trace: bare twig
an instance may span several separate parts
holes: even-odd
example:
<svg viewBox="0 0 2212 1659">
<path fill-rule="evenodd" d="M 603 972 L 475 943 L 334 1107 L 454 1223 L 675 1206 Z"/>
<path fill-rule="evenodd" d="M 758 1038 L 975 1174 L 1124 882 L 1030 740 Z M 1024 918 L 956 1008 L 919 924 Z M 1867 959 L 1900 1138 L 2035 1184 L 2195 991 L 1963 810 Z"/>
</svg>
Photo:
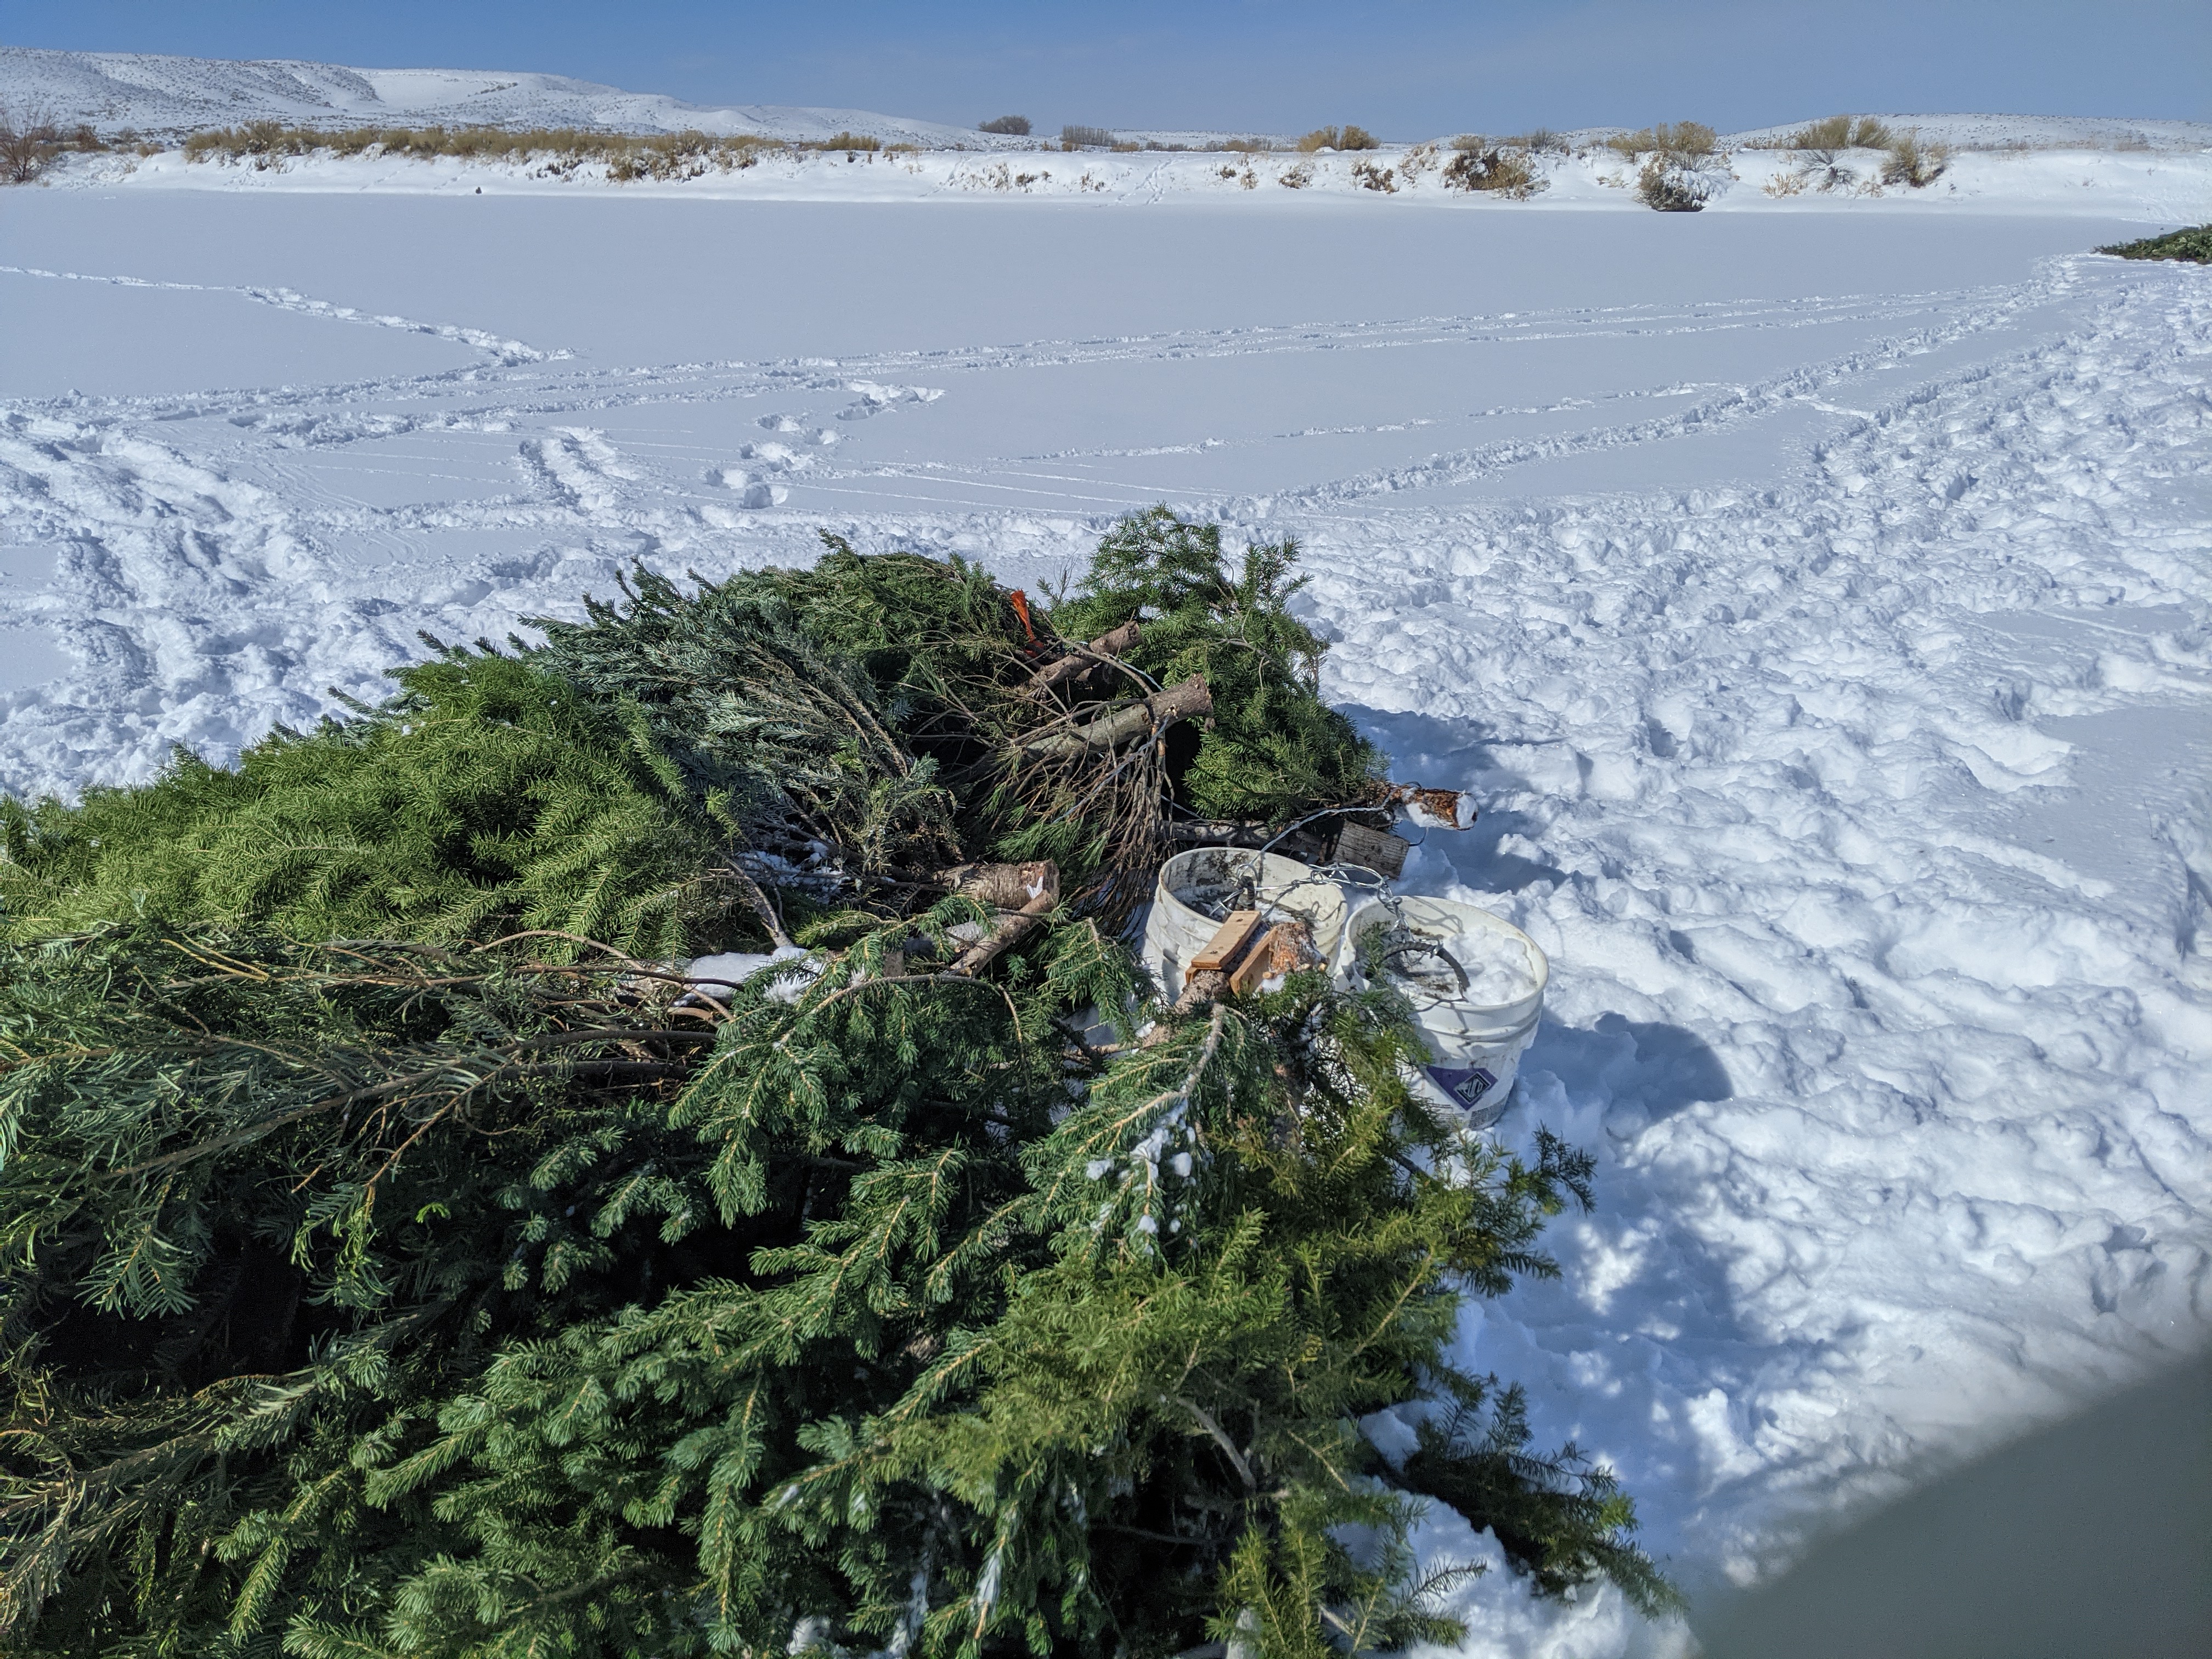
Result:
<svg viewBox="0 0 2212 1659">
<path fill-rule="evenodd" d="M 1223 1449 L 1230 1459 L 1248 1491 L 1256 1492 L 1258 1484 L 1246 1459 L 1215 1419 L 1196 1402 L 1182 1396 L 1174 1396 L 1173 1402 L 1188 1412 Z"/>
</svg>

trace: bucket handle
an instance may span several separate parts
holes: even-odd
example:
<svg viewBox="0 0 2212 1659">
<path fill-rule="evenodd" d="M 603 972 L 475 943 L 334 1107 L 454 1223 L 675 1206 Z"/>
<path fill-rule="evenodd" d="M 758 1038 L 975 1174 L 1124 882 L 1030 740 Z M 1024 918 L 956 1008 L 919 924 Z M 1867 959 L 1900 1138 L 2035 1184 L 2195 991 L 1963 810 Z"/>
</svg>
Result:
<svg viewBox="0 0 2212 1659">
<path fill-rule="evenodd" d="M 1440 946 L 1415 941 L 1395 946 L 1382 952 L 1382 959 L 1386 962 L 1418 951 L 1440 957 L 1449 965 L 1457 979 L 1459 991 L 1463 996 L 1471 988 L 1471 981 L 1464 968 L 1451 953 Z"/>
</svg>

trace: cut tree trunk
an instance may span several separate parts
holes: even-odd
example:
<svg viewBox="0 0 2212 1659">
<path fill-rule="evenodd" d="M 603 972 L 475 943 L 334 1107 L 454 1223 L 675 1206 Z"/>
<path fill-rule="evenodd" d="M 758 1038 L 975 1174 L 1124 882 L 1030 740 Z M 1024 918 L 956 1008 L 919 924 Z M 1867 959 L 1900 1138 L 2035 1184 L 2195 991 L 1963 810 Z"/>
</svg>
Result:
<svg viewBox="0 0 2212 1659">
<path fill-rule="evenodd" d="M 1017 865 L 989 864 L 968 866 L 949 873 L 957 891 L 992 905 L 1000 912 L 982 936 L 971 944 L 950 966 L 949 972 L 969 977 L 1037 927 L 1059 903 L 1060 886 L 1056 864 L 1048 860 Z"/>
<path fill-rule="evenodd" d="M 1031 677 L 1029 688 L 1032 694 L 1039 694 L 1073 680 L 1079 678 L 1106 662 L 1121 657 L 1135 646 L 1142 636 L 1139 623 L 1133 620 L 1083 645 L 1073 647 L 1067 655 L 1042 669 Z"/>
<path fill-rule="evenodd" d="M 1211 693 L 1203 677 L 1194 675 L 1185 681 L 1080 727 L 1052 732 L 1022 744 L 1026 752 L 1047 758 L 1080 755 L 1087 750 L 1115 750 L 1132 741 L 1148 738 L 1177 721 L 1211 713 Z"/>
</svg>

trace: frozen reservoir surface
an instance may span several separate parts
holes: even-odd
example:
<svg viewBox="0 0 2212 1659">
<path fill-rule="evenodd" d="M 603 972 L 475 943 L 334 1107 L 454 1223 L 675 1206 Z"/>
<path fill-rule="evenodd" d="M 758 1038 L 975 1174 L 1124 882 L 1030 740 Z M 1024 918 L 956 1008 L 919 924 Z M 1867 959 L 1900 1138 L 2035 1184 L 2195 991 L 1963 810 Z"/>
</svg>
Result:
<svg viewBox="0 0 2212 1659">
<path fill-rule="evenodd" d="M 2082 213 L 1848 207 L 1681 216 L 1566 205 L 1412 210 L 1379 199 L 775 201 L 587 191 L 386 193 L 331 175 L 285 190 L 95 187 L 0 191 L 0 785 L 20 794 L 148 778 L 177 742 L 218 760 L 422 653 L 416 629 L 464 641 L 579 607 L 634 559 L 678 574 L 811 558 L 825 528 L 865 547 L 961 551 L 1032 587 L 1076 570 L 1112 514 L 1164 501 L 1244 538 L 1300 538 L 1332 695 L 1390 750 L 1398 777 L 1480 794 L 1477 828 L 1427 836 L 1407 885 L 1493 908 L 1551 955 L 1547 1013 L 1500 1133 L 1547 1125 L 1599 1154 L 1598 1210 L 1552 1230 L 1565 1274 L 1477 1309 L 1462 1334 L 1467 1363 L 1528 1383 L 1538 1434 L 1604 1456 L 1639 1499 L 1648 1542 L 1692 1591 L 1771 1571 L 1815 1530 L 2206 1340 L 2212 1221 L 2212 271 L 2085 254 L 2151 227 Z M 1500 1571 L 1458 1592 L 1478 1655 L 1598 1656 L 1681 1650 L 1609 1593 L 1540 1604 Z M 1490 1541 L 1440 1524 L 1425 1535 L 1437 1560 L 1497 1556 Z"/>
</svg>

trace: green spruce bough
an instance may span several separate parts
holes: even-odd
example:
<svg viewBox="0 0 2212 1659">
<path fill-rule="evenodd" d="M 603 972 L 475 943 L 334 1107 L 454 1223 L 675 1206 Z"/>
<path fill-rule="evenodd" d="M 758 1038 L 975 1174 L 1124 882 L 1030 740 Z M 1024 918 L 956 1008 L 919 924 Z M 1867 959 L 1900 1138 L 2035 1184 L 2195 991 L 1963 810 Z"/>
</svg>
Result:
<svg viewBox="0 0 2212 1659">
<path fill-rule="evenodd" d="M 1402 1006 L 1333 990 L 1320 974 L 1102 1048 L 1077 1040 L 1091 1011 L 1127 1004 L 1132 966 L 1100 923 L 1139 832 L 1071 839 L 1062 908 L 976 978 L 943 971 L 987 913 L 920 874 L 926 865 L 1033 848 L 1064 802 L 1112 799 L 1133 769 L 1197 810 L 1304 811 L 1359 797 L 1374 759 L 1315 693 L 1319 645 L 1284 609 L 1291 549 L 1260 550 L 1231 577 L 1210 533 L 1153 514 L 1117 529 L 1081 598 L 1027 619 L 973 568 L 835 549 L 817 571 L 757 573 L 687 596 L 651 579 L 536 650 L 441 652 L 383 709 L 258 746 L 234 774 L 183 760 L 149 787 L 8 810 L 0 998 L 0 1262 L 7 1398 L 0 1438 L 0 1644 L 17 1654 L 368 1656 L 1176 1653 L 1210 1643 L 1285 1659 L 1451 1637 L 1406 1541 L 1424 1502 L 1453 1504 L 1549 1592 L 1609 1577 L 1647 1607 L 1668 1602 L 1611 1477 L 1573 1453 L 1532 1455 L 1516 1394 L 1444 1361 L 1462 1300 L 1553 1269 L 1534 1247 L 1544 1218 L 1587 1194 L 1588 1162 L 1547 1137 L 1524 1164 L 1429 1114 L 1400 1081 L 1414 1042 Z M 1109 755 L 1058 770 L 1024 765 L 1022 736 L 1070 715 L 1024 690 L 1042 646 L 1141 611 L 1154 678 L 1199 661 L 1217 688 L 1217 722 L 1179 766 Z M 753 890 L 811 954 L 732 988 L 685 983 L 688 954 L 767 942 Z M 1422 1401 L 1419 1449 L 1394 1467 L 1360 1432 L 1366 1414 Z M 1266 761 L 1208 773 L 1208 747 Z"/>
<path fill-rule="evenodd" d="M 2173 260 L 2202 264 L 2212 263 L 2212 224 L 2182 228 L 2154 237 L 2100 247 L 2097 252 L 2130 259 Z"/>
</svg>

